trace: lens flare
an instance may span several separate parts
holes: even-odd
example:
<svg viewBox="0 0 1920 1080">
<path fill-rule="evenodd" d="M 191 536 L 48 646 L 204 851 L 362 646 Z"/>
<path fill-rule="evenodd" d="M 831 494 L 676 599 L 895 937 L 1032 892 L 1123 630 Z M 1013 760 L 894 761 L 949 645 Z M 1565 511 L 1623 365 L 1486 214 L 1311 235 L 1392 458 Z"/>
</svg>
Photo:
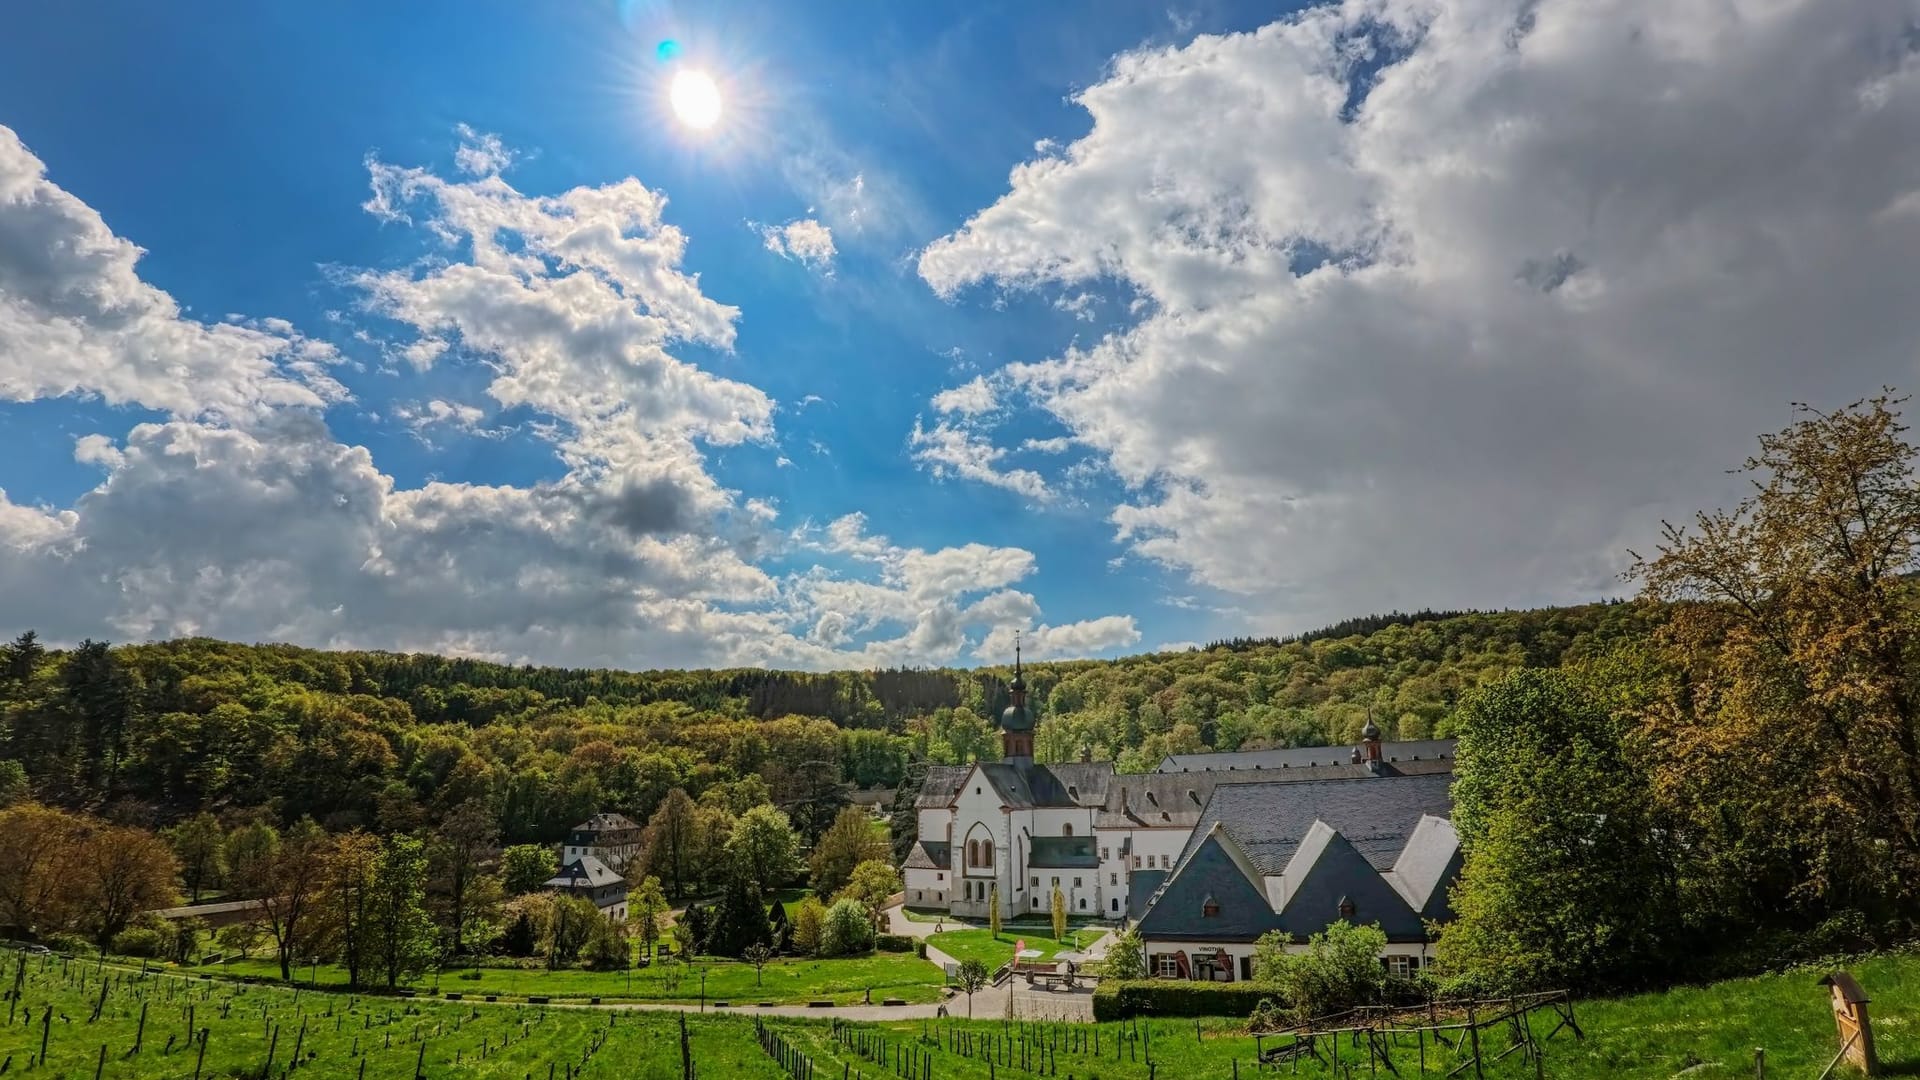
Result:
<svg viewBox="0 0 1920 1080">
<path fill-rule="evenodd" d="M 721 116 L 722 98 L 719 87 L 712 78 L 703 71 L 688 69 L 677 72 L 672 79 L 669 97 L 673 111 L 683 124 L 695 129 L 711 128 Z"/>
<path fill-rule="evenodd" d="M 656 55 L 658 60 L 663 63 L 672 61 L 680 55 L 681 47 L 675 39 L 662 39 L 656 47 Z"/>
</svg>

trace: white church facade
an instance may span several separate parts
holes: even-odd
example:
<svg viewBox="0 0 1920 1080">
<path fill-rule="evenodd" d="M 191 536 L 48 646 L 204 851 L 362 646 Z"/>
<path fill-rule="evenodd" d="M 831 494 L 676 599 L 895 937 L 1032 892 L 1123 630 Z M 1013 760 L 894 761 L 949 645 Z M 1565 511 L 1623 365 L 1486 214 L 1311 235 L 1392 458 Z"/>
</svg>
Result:
<svg viewBox="0 0 1920 1080">
<path fill-rule="evenodd" d="M 1170 756 L 1153 774 L 1117 774 L 1111 762 L 1036 764 L 1032 754 L 1034 717 L 1027 706 L 1025 681 L 1017 657 L 1011 703 L 1001 716 L 1002 759 L 930 768 L 916 802 L 918 838 L 902 868 L 906 905 L 984 919 L 997 892 L 1003 917 L 1050 912 L 1056 887 L 1071 916 L 1140 923 L 1143 933 L 1164 941 L 1161 973 L 1186 978 L 1233 978 L 1242 965 L 1217 958 L 1250 952 L 1250 927 L 1298 927 L 1352 917 L 1371 922 L 1350 900 L 1361 896 L 1392 927 L 1419 926 L 1419 918 L 1443 915 L 1444 891 L 1459 863 L 1451 829 L 1426 825 L 1415 848 L 1423 865 L 1434 864 L 1412 897 L 1389 863 L 1340 857 L 1348 849 L 1321 834 L 1378 826 L 1364 808 L 1375 806 L 1392 818 L 1391 831 L 1412 833 L 1427 816 L 1445 823 L 1453 741 L 1386 743 L 1370 722 L 1360 745 Z M 1255 878 L 1315 871 L 1312 900 L 1284 906 L 1286 915 L 1237 911 L 1223 918 L 1220 903 L 1196 893 L 1240 887 L 1222 876 L 1223 851 L 1248 836 L 1296 850 L 1291 831 L 1315 830 L 1306 854 Z M 1253 783 L 1239 798 L 1215 800 L 1216 790 Z M 1403 913 L 1372 898 L 1406 895 Z M 1322 892 L 1342 902 L 1318 913 Z M 1267 807 L 1285 808 L 1267 821 Z"/>
</svg>

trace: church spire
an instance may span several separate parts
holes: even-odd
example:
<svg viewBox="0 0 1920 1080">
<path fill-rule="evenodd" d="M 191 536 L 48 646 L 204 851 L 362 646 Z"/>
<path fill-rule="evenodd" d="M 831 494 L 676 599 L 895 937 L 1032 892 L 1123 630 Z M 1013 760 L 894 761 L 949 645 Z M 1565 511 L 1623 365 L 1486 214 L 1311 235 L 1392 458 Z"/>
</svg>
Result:
<svg viewBox="0 0 1920 1080">
<path fill-rule="evenodd" d="M 1032 760 L 1033 719 L 1027 704 L 1026 686 L 1021 659 L 1020 636 L 1016 630 L 1016 665 L 1013 679 L 1009 685 L 1011 703 L 1002 713 L 1001 722 L 1004 761 L 1015 764 L 1029 764 Z"/>
</svg>

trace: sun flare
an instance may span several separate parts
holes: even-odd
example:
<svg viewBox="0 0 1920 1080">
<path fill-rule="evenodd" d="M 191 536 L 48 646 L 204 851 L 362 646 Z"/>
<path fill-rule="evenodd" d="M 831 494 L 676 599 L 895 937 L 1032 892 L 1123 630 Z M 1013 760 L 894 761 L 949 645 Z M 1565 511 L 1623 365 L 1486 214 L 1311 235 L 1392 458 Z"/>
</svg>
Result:
<svg viewBox="0 0 1920 1080">
<path fill-rule="evenodd" d="M 678 72 L 671 80 L 670 100 L 673 111 L 682 123 L 693 129 L 708 129 L 716 123 L 722 111 L 722 99 L 719 87 L 711 77 L 703 71 L 689 69 Z"/>
</svg>

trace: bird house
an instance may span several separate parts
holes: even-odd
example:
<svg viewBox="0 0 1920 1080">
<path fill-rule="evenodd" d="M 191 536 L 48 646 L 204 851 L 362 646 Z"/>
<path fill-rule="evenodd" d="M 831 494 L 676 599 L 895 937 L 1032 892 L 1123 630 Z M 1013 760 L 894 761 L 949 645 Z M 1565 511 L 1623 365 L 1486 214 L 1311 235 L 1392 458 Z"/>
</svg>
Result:
<svg viewBox="0 0 1920 1080">
<path fill-rule="evenodd" d="M 1840 1047 L 1839 1056 L 1869 1076 L 1878 1075 L 1878 1061 L 1875 1053 L 1868 1008 L 1869 1000 L 1855 979 L 1845 972 L 1833 972 L 1821 980 L 1821 985 L 1829 987 Z"/>
</svg>

